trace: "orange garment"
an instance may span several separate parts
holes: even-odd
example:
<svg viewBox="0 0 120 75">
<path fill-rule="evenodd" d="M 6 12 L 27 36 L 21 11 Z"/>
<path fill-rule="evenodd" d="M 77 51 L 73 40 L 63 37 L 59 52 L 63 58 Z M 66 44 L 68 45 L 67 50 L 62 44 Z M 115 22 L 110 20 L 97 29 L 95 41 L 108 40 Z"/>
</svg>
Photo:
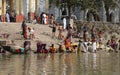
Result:
<svg viewBox="0 0 120 75">
<path fill-rule="evenodd" d="M 65 39 L 65 47 L 68 48 L 71 46 L 71 45 L 68 39 Z"/>
<path fill-rule="evenodd" d="M 46 14 L 46 24 L 48 24 L 49 18 L 48 14 L 47 16 Z"/>
<path fill-rule="evenodd" d="M 70 48 L 73 53 L 76 49 L 78 44 L 78 43 L 71 43 L 71 47 Z"/>
<path fill-rule="evenodd" d="M 56 53 L 56 48 L 52 47 L 50 47 L 49 50 L 50 53 Z"/>
</svg>

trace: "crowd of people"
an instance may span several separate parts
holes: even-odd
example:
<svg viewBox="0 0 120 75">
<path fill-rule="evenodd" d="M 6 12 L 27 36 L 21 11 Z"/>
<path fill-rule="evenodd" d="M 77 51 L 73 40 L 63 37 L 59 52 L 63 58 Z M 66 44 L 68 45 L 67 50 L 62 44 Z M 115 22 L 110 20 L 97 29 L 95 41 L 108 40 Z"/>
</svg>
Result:
<svg viewBox="0 0 120 75">
<path fill-rule="evenodd" d="M 51 14 L 43 12 L 39 15 L 36 15 L 36 13 L 32 13 L 35 15 L 31 15 L 30 11 L 28 14 L 28 17 L 22 17 L 24 18 L 19 21 L 25 20 L 26 22 L 36 24 L 36 23 L 41 24 L 45 24 L 45 25 L 49 23 L 53 23 L 52 22 L 54 18 L 53 14 Z M 6 11 L 6 13 L 4 17 L 1 15 L 0 16 L 0 22 L 17 22 L 17 18 L 18 18 L 15 12 L 16 11 Z M 3 17 L 4 19 L 6 21 L 3 21 Z M 20 19 L 20 18 L 19 17 L 19 19 Z M 51 22 L 51 20 L 52 20 L 52 21 Z"/>
<path fill-rule="evenodd" d="M 81 28 L 80 32 L 76 31 L 78 32 L 74 31 L 78 29 L 75 28 L 74 19 L 73 21 L 72 17 L 69 17 L 69 24 L 67 24 L 67 20 L 66 17 L 63 17 L 62 19 L 62 23 L 57 23 L 55 20 L 53 15 L 51 15 L 51 19 L 50 21 L 52 34 L 50 35 L 52 35 L 52 39 L 55 39 L 62 40 L 62 44 L 61 42 L 58 42 L 59 47 L 57 49 L 54 44 L 51 44 L 51 45 L 47 50 L 46 46 L 48 45 L 44 43 L 40 41 L 39 40 L 36 44 L 37 48 L 37 51 L 34 53 L 49 53 L 66 52 L 85 52 L 83 53 L 89 52 L 93 52 L 95 53 L 100 50 L 105 50 L 109 52 L 118 52 L 120 49 L 120 39 L 116 38 L 113 36 L 112 35 L 110 39 L 104 37 L 104 31 L 101 30 L 96 28 L 96 25 L 92 25 L 90 30 L 89 31 L 87 27 L 85 23 Z M 23 21 L 21 26 L 22 30 L 22 34 L 24 39 L 26 40 L 27 39 L 35 39 L 35 28 L 33 27 L 29 27 L 27 26 L 25 21 Z M 41 23 L 43 24 L 47 24 L 46 14 L 44 13 L 43 12 L 41 16 L 42 18 Z M 73 41 L 73 39 L 76 35 L 79 40 L 80 41 Z M 64 32 L 67 32 L 67 34 L 63 35 Z M 57 37 L 56 35 L 56 31 L 58 31 Z M 107 40 L 107 41 L 105 40 L 106 38 Z M 29 45 L 30 47 L 30 44 Z"/>
<path fill-rule="evenodd" d="M 10 12 L 6 12 L 5 19 L 6 17 L 6 22 L 16 22 L 16 15 L 14 11 Z"/>
<path fill-rule="evenodd" d="M 83 48 L 83 52 L 88 52 L 88 51 L 92 52 L 96 52 L 100 50 L 104 50 L 110 52 L 119 52 L 120 48 L 120 44 L 119 40 L 120 40 L 118 36 L 114 34 L 110 33 L 108 32 L 110 31 L 106 32 L 102 31 L 101 29 L 97 28 L 97 25 L 93 25 L 90 27 L 88 27 L 92 29 L 87 29 L 89 28 L 85 25 L 87 24 L 83 25 L 82 31 L 83 35 L 83 39 L 81 43 L 81 44 Z M 113 32 L 112 29 L 111 31 Z M 114 33 L 116 33 L 115 31 Z M 109 35 L 109 39 L 108 37 Z"/>
<path fill-rule="evenodd" d="M 36 53 L 46 53 L 51 52 L 49 53 L 64 52 L 85 52 L 83 53 L 89 52 L 93 52 L 95 53 L 100 50 L 105 50 L 109 52 L 118 52 L 120 49 L 120 40 L 115 38 L 116 37 L 111 37 L 111 39 L 108 39 L 107 43 L 106 40 L 104 39 L 107 39 L 103 36 L 104 34 L 104 32 L 100 30 L 96 30 L 96 29 L 95 25 L 92 26 L 90 31 L 88 31 L 87 27 L 84 25 L 83 24 L 84 28 L 83 26 L 82 31 L 81 33 L 77 33 L 75 32 L 73 26 L 74 28 L 74 26 L 70 24 L 65 26 L 64 28 L 64 22 L 65 22 L 64 20 L 65 16 L 63 19 L 63 23 L 58 25 L 55 20 L 53 20 L 52 27 L 52 38 L 55 39 L 57 38 L 59 40 L 63 40 L 62 44 L 59 44 L 59 48 L 55 48 L 54 44 L 51 45 L 49 49 L 46 49 L 46 44 L 43 43 L 43 45 L 41 41 L 37 42 L 37 49 Z M 80 35 L 78 36 L 79 40 L 77 43 L 74 41 L 71 40 L 74 38 L 75 34 Z M 62 34 L 65 32 L 67 31 L 67 34 L 65 35 Z M 58 31 L 58 35 L 57 33 L 58 36 L 57 36 L 56 35 L 56 31 Z"/>
<path fill-rule="evenodd" d="M 53 24 L 54 17 L 53 14 L 49 14 L 49 13 L 42 12 L 40 15 L 41 16 L 37 16 L 35 13 L 34 18 L 31 23 L 36 24 L 36 23 L 45 25 L 49 24 Z"/>
</svg>

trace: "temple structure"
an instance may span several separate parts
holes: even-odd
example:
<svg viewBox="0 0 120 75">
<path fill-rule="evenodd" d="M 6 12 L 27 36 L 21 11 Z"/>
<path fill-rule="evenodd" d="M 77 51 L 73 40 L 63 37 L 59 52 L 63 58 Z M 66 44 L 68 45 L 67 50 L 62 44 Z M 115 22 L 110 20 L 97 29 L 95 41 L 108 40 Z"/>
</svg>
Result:
<svg viewBox="0 0 120 75">
<path fill-rule="evenodd" d="M 26 20 L 31 19 L 29 20 L 33 20 L 35 15 L 38 16 L 40 16 L 41 13 L 44 12 L 52 14 L 54 14 L 56 20 L 59 17 L 61 17 L 63 12 L 65 12 L 62 10 L 66 10 L 66 14 L 68 14 L 68 9 L 66 8 L 62 9 L 57 7 L 53 4 L 49 4 L 49 0 L 0 0 L 0 15 L 3 23 L 4 21 L 5 23 L 5 16 L 6 12 L 10 12 L 8 13 L 14 12 L 16 16 L 15 18 L 16 22 L 20 22 L 24 20 L 24 19 Z M 74 11 L 73 14 L 75 16 L 76 16 L 78 20 L 84 21 L 88 20 L 87 15 L 88 11 L 87 10 L 85 11 L 81 10 L 81 8 L 80 7 L 76 7 L 72 10 Z M 115 8 L 114 10 L 112 9 L 109 10 L 110 17 L 110 21 L 113 23 L 119 23 L 120 21 L 120 8 Z M 103 5 L 100 9 L 98 15 L 99 13 L 100 21 L 106 22 L 106 12 L 104 7 L 104 3 L 101 5 Z M 94 19 L 92 15 L 89 15 L 89 21 L 94 21 Z M 119 6 L 120 4 L 120 0 L 118 2 Z"/>
<path fill-rule="evenodd" d="M 87 17 L 88 11 L 89 10 L 84 11 L 83 9 L 82 11 L 80 7 L 74 7 L 73 10 L 74 11 L 72 15 L 76 16 L 78 20 L 83 21 L 88 21 L 86 20 L 93 21 L 94 21 L 93 15 L 91 14 L 90 13 L 89 18 Z M 120 21 L 120 8 L 118 7 L 119 8 L 116 7 L 115 9 L 111 9 L 109 10 L 110 18 L 110 22 L 115 23 L 119 23 Z M 59 16 L 62 16 L 63 9 L 62 10 L 60 6 L 60 8 L 56 7 L 54 6 L 56 5 L 50 4 L 49 13 L 50 13 L 54 14 L 56 20 Z M 105 6 L 103 2 L 102 4 L 102 8 L 101 6 L 98 12 L 100 19 L 100 21 L 105 22 L 107 22 L 107 20 L 105 8 L 104 6 Z M 66 10 L 67 14 L 65 15 L 68 15 L 68 9 L 66 8 L 64 8 Z M 120 0 L 118 1 L 118 5 L 120 6 Z"/>
<path fill-rule="evenodd" d="M 43 12 L 44 12 L 48 13 L 49 11 L 48 12 L 49 4 L 49 0 L 0 0 L 0 14 L 2 18 L 3 23 L 5 20 L 5 16 L 6 12 L 10 12 L 8 13 L 13 12 L 15 12 L 16 16 L 16 22 L 20 22 L 24 20 L 22 19 L 29 19 L 27 18 L 33 19 L 34 17 L 34 15 L 39 15 Z"/>
</svg>

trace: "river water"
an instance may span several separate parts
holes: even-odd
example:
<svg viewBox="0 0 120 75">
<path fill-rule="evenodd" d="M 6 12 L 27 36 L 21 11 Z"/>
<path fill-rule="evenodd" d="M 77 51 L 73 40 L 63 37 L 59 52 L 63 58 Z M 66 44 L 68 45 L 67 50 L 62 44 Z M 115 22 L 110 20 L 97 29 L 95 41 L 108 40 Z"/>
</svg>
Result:
<svg viewBox="0 0 120 75">
<path fill-rule="evenodd" d="M 14 55 L 8 54 L 10 55 L 0 54 L 0 75 L 120 75 L 120 53 L 109 53 L 101 52 L 99 53 L 82 53 L 78 54 L 74 53 L 65 53 L 47 54 L 36 54 L 32 53 L 24 55 Z"/>
</svg>

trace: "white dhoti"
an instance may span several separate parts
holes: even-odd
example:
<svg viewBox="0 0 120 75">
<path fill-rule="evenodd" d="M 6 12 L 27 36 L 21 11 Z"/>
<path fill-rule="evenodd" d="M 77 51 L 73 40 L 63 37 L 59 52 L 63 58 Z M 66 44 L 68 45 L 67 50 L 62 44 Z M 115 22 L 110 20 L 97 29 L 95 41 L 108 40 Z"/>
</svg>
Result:
<svg viewBox="0 0 120 75">
<path fill-rule="evenodd" d="M 66 18 L 63 18 L 63 29 L 66 29 L 67 25 L 66 22 Z"/>
<path fill-rule="evenodd" d="M 92 52 L 95 52 L 96 50 L 96 42 L 93 42 L 92 45 Z"/>
<path fill-rule="evenodd" d="M 45 25 L 47 21 L 46 17 L 46 14 L 43 14 L 43 19 Z"/>
<path fill-rule="evenodd" d="M 82 46 L 83 52 L 87 52 L 87 48 L 88 50 L 87 46 L 87 42 L 83 42 L 85 43 L 82 43 Z"/>
</svg>

